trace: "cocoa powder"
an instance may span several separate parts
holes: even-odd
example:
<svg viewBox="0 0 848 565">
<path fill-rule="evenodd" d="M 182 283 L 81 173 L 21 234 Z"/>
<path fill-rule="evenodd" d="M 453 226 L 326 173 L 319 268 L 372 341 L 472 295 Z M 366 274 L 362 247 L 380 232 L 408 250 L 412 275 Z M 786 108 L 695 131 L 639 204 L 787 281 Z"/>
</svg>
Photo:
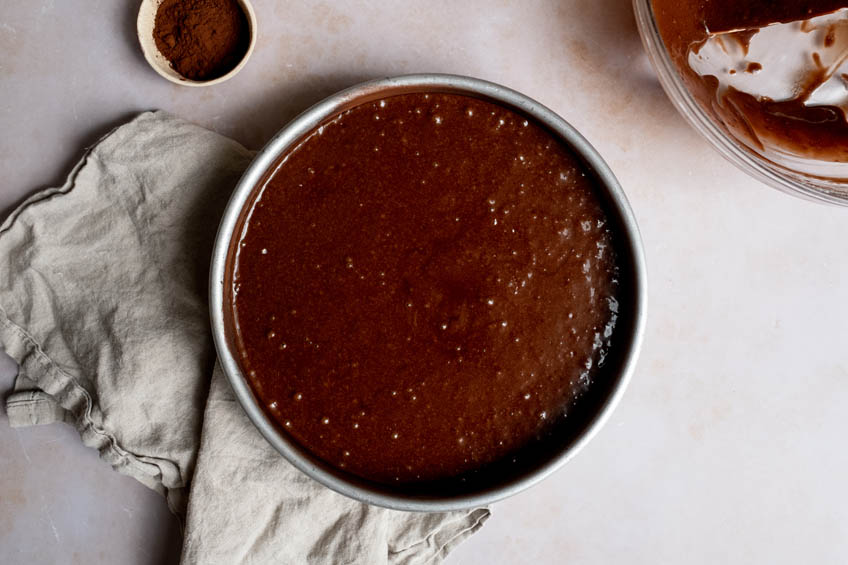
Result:
<svg viewBox="0 0 848 565">
<path fill-rule="evenodd" d="M 246 54 L 250 41 L 250 30 L 245 12 L 236 0 L 164 0 L 157 9 L 153 34 L 158 49 L 180 75 L 192 80 L 209 80 L 222 76 L 234 68 Z"/>
</svg>

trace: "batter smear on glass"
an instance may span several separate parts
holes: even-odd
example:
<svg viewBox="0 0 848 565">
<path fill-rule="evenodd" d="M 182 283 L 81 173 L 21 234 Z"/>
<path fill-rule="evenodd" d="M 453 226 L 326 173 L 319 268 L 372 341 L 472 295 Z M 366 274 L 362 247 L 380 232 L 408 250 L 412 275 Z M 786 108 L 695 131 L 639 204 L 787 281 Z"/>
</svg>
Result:
<svg viewBox="0 0 848 565">
<path fill-rule="evenodd" d="M 232 291 L 235 334 L 242 367 L 269 415 L 297 442 L 327 462 L 364 478 L 387 483 L 428 481 L 458 476 L 514 454 L 547 433 L 590 386 L 610 347 L 618 309 L 615 239 L 592 178 L 571 150 L 537 123 L 499 105 L 456 94 L 404 94 L 357 106 L 324 123 L 285 155 L 266 183 L 255 190 L 238 242 Z"/>
<path fill-rule="evenodd" d="M 754 152 L 789 170 L 842 182 L 848 181 L 848 169 L 838 164 L 848 162 L 848 0 L 650 0 L 662 39 L 686 87 L 702 107 L 720 126 Z"/>
</svg>

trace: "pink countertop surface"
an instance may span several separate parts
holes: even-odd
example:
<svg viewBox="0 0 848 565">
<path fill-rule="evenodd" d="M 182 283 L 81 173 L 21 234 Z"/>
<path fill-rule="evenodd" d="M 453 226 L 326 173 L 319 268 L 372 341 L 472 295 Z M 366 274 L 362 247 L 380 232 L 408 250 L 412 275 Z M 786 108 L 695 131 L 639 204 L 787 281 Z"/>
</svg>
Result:
<svg viewBox="0 0 848 565">
<path fill-rule="evenodd" d="M 649 320 L 641 361 L 624 400 L 604 429 L 578 457 L 542 484 L 495 506 L 490 522 L 448 558 L 450 564 L 522 563 L 845 563 L 848 559 L 848 454 L 845 444 L 848 393 L 848 211 L 797 200 L 762 185 L 727 164 L 679 116 L 664 95 L 644 55 L 628 0 L 372 2 L 253 0 L 261 29 L 256 51 L 245 69 L 232 81 L 206 89 L 189 89 L 166 82 L 145 65 L 135 35 L 136 0 L 7 0 L 0 4 L 0 218 L 34 190 L 59 185 L 85 146 L 140 111 L 161 108 L 258 148 L 295 114 L 334 91 L 365 79 L 412 72 L 444 72 L 471 75 L 513 87 L 544 103 L 578 128 L 602 153 L 623 184 L 642 228 L 649 269 Z M 0 409 L 0 560 L 4 563 L 86 563 L 161 564 L 179 560 L 179 526 L 158 495 L 114 471 L 81 443 L 75 431 L 61 424 L 13 431 Z M 0 391 L 8 390 L 17 369 L 8 359 L 0 359 Z"/>
</svg>

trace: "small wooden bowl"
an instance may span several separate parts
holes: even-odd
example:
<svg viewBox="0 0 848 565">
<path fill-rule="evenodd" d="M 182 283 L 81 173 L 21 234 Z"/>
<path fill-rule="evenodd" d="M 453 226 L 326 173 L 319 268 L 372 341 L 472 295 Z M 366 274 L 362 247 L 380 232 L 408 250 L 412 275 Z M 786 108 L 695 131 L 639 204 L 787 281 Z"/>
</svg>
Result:
<svg viewBox="0 0 848 565">
<path fill-rule="evenodd" d="M 258 33 L 256 16 L 253 8 L 249 0 L 236 0 L 244 11 L 248 21 L 250 39 L 248 47 L 241 61 L 229 72 L 219 77 L 204 81 L 191 80 L 178 73 L 161 53 L 156 45 L 153 34 L 156 14 L 159 6 L 164 0 L 143 0 L 139 9 L 137 21 L 137 32 L 140 45 L 145 58 L 149 64 L 159 75 L 172 82 L 184 86 L 199 87 L 215 85 L 228 80 L 237 74 L 245 65 L 254 50 Z"/>
</svg>

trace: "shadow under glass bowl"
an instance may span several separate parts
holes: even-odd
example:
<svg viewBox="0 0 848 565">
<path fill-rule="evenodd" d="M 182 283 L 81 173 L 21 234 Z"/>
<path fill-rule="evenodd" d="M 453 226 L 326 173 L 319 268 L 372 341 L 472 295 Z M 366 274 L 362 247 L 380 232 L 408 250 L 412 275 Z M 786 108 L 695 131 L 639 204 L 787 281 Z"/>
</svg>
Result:
<svg viewBox="0 0 848 565">
<path fill-rule="evenodd" d="M 362 502 L 405 511 L 447 511 L 482 506 L 515 494 L 537 483 L 561 467 L 589 441 L 607 419 L 622 395 L 634 369 L 644 333 L 647 303 L 646 270 L 641 239 L 635 218 L 626 197 L 615 176 L 594 148 L 570 125 L 549 109 L 516 91 L 482 80 L 453 75 L 421 74 L 369 81 L 337 93 L 312 107 L 286 125 L 257 155 L 239 182 L 228 204 L 221 222 L 214 248 L 210 273 L 210 314 L 214 340 L 219 360 L 239 402 L 253 423 L 270 444 L 297 469 L 329 488 Z M 256 190 L 274 169 L 281 158 L 309 133 L 327 120 L 348 109 L 386 97 L 414 92 L 425 93 L 453 93 L 483 99 L 524 115 L 545 126 L 552 135 L 573 151 L 594 181 L 598 196 L 617 235 L 621 289 L 619 316 L 616 327 L 617 342 L 589 388 L 567 417 L 546 439 L 535 443 L 518 453 L 517 462 L 504 460 L 476 473 L 448 480 L 408 485 L 389 485 L 365 480 L 325 462 L 300 445 L 271 420 L 262 408 L 240 366 L 234 335 L 231 305 L 232 272 L 237 241 Z"/>
<path fill-rule="evenodd" d="M 848 206 L 848 178 L 844 182 L 810 175 L 778 164 L 758 154 L 731 135 L 723 125 L 716 122 L 694 97 L 684 83 L 662 39 L 652 8 L 652 0 L 632 0 L 638 29 L 645 49 L 662 86 L 676 108 L 695 130 L 705 137 L 720 154 L 743 171 L 760 181 L 783 192 L 812 201 Z"/>
</svg>

